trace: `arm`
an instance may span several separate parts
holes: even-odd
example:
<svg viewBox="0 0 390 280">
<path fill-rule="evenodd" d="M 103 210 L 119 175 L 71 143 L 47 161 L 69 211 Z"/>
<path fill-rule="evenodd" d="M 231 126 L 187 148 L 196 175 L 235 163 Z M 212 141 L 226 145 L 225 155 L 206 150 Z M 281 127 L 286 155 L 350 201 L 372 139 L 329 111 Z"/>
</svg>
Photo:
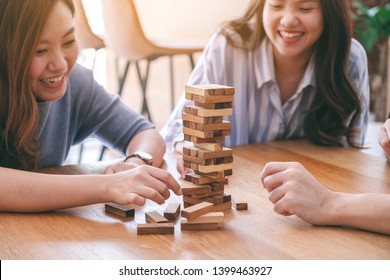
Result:
<svg viewBox="0 0 390 280">
<path fill-rule="evenodd" d="M 180 187 L 174 178 L 166 171 L 150 166 L 141 166 L 131 170 L 109 175 L 49 175 L 4 168 L 0 168 L 0 178 L 1 182 L 0 189 L 0 211 L 25 212 L 35 212 L 55 210 L 92 204 L 96 203 L 113 202 L 119 204 L 130 204 L 143 205 L 146 199 L 150 199 L 160 204 L 162 204 L 170 195 L 169 189 L 173 190 L 176 194 L 181 195 L 181 191 Z"/>
<path fill-rule="evenodd" d="M 261 180 L 264 186 L 270 194 L 269 199 L 274 205 L 274 211 L 282 215 L 296 215 L 305 221 L 314 225 L 325 225 L 348 226 L 370 231 L 390 234 L 390 194 L 358 194 L 338 193 L 329 190 L 307 171 L 301 164 L 293 162 L 271 162 L 266 165 L 263 170 L 261 176 Z"/>
</svg>

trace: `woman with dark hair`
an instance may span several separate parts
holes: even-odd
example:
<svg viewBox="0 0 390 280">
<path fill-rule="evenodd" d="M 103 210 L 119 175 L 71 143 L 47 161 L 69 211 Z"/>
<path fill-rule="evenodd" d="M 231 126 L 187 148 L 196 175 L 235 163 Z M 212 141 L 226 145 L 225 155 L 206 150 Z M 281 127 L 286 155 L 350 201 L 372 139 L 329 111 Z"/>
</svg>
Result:
<svg viewBox="0 0 390 280">
<path fill-rule="evenodd" d="M 225 139 L 225 146 L 304 137 L 318 145 L 362 147 L 368 119 L 369 107 L 369 90 L 366 53 L 361 45 L 352 38 L 352 24 L 349 0 L 332 1 L 328 0 L 252 0 L 242 17 L 226 23 L 216 32 L 208 43 L 196 67 L 189 78 L 188 84 L 221 84 L 234 87 L 236 91 L 233 103 L 233 115 L 225 118 L 232 123 L 231 136 Z M 168 122 L 161 132 L 169 148 L 181 151 L 183 140 L 181 115 L 184 107 L 191 104 L 183 95 Z M 184 176 L 184 168 L 180 163 L 177 170 Z"/>
<path fill-rule="evenodd" d="M 74 8 L 72 0 L 0 0 L 0 182 L 0 211 L 38 212 L 104 202 L 144 205 L 146 198 L 162 204 L 169 197 L 171 188 L 177 195 L 181 193 L 180 187 L 174 178 L 166 171 L 159 169 L 165 149 L 165 143 L 152 124 L 120 102 L 118 96 L 108 94 L 93 78 L 91 72 L 76 64 L 78 50 L 73 21 Z M 125 161 L 111 166 L 106 170 L 107 175 L 90 175 L 68 176 L 40 174 L 32 172 L 40 168 L 62 165 L 72 145 L 80 142 L 90 135 L 99 138 L 103 143 L 127 156 Z"/>
</svg>

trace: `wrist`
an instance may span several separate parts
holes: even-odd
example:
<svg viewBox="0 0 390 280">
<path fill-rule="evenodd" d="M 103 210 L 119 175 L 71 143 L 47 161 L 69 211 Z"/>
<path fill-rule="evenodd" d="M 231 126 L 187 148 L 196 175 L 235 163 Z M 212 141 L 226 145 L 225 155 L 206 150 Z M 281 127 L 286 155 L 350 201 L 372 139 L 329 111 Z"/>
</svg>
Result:
<svg viewBox="0 0 390 280">
<path fill-rule="evenodd" d="M 153 165 L 153 156 L 146 152 L 141 151 L 137 151 L 132 154 L 128 156 L 124 159 L 124 162 L 138 163 L 138 165 L 142 165 L 144 164 L 149 165 Z"/>
</svg>

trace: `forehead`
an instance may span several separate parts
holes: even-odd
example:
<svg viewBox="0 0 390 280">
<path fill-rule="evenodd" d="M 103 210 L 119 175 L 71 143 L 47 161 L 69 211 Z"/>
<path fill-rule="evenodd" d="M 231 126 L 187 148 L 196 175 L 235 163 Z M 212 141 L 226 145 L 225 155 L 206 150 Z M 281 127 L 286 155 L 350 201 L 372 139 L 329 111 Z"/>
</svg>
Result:
<svg viewBox="0 0 390 280">
<path fill-rule="evenodd" d="M 49 15 L 42 31 L 42 37 L 59 35 L 62 36 L 70 29 L 74 27 L 73 16 L 72 12 L 68 6 L 62 1 L 58 1 L 53 8 Z M 41 38 L 44 39 L 46 38 Z"/>
</svg>

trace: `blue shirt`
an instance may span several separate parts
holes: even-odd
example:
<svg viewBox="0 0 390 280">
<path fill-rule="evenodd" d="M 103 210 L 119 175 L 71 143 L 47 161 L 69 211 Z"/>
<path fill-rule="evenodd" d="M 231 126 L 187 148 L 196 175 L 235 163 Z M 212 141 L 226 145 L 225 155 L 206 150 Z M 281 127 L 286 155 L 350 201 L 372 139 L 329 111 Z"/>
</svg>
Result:
<svg viewBox="0 0 390 280">
<path fill-rule="evenodd" d="M 205 84 L 219 84 L 231 86 L 235 88 L 233 107 L 233 115 L 225 118 L 232 123 L 231 135 L 225 138 L 224 145 L 230 146 L 300 137 L 304 137 L 303 125 L 306 112 L 312 103 L 315 93 L 314 58 L 311 59 L 295 93 L 282 105 L 280 92 L 276 81 L 273 60 L 272 43 L 265 38 L 258 48 L 250 52 L 233 46 L 227 42 L 226 37 L 216 32 L 208 43 L 188 81 L 188 85 Z M 367 58 L 364 48 L 353 38 L 349 58 L 348 75 L 357 90 L 362 109 L 362 113 L 356 127 L 360 130 L 357 142 L 363 144 L 369 116 L 369 87 L 367 67 Z M 183 94 L 171 115 L 167 123 L 160 132 L 166 141 L 168 150 L 173 151 L 176 143 L 184 140 L 182 129 L 182 110 L 193 102 L 185 99 L 185 94 Z"/>
</svg>

